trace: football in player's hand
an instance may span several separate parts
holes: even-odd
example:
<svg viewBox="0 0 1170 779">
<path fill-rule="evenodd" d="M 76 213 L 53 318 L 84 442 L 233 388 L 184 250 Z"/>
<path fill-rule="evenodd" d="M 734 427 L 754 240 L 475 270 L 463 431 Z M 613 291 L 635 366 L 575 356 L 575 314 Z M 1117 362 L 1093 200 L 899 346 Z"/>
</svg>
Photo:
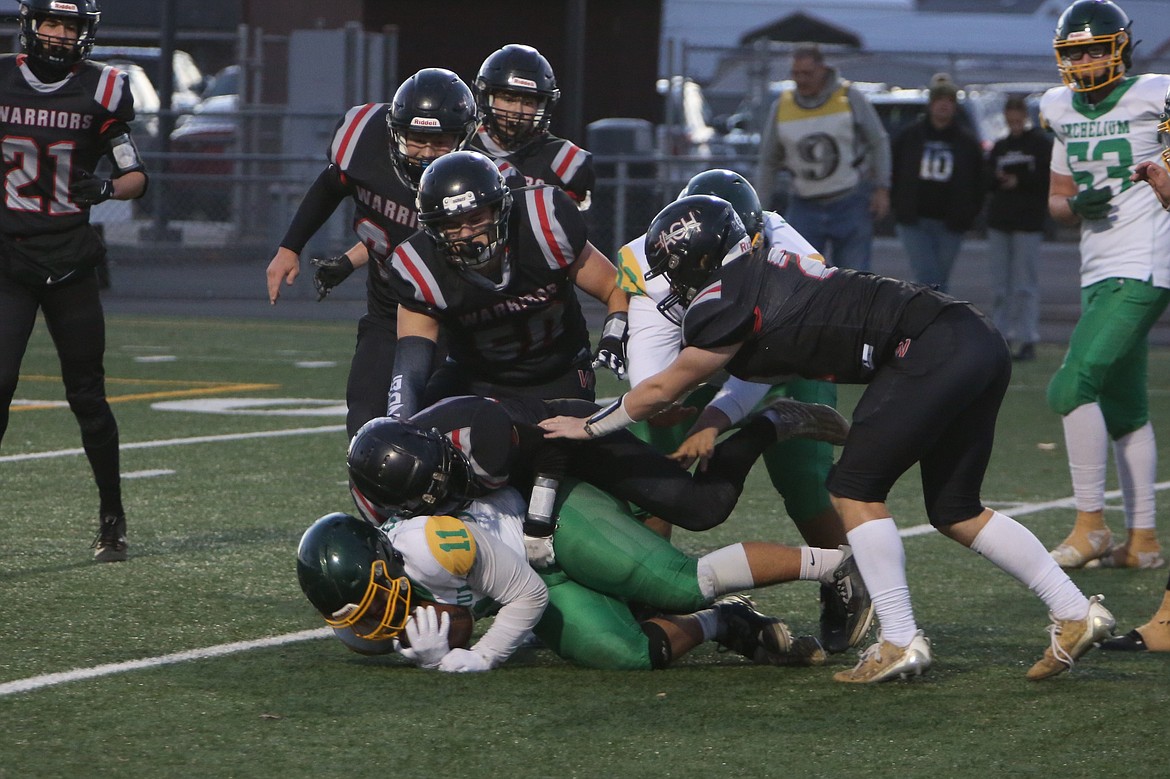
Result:
<svg viewBox="0 0 1170 779">
<path fill-rule="evenodd" d="M 470 609 L 466 607 L 453 604 L 447 604 L 426 600 L 417 600 L 412 603 L 415 609 L 428 606 L 434 607 L 440 617 L 445 612 L 449 614 L 450 624 L 448 635 L 448 648 L 468 648 L 474 627 L 475 620 Z M 401 645 L 409 647 L 409 640 L 404 630 L 397 637 Z"/>
</svg>

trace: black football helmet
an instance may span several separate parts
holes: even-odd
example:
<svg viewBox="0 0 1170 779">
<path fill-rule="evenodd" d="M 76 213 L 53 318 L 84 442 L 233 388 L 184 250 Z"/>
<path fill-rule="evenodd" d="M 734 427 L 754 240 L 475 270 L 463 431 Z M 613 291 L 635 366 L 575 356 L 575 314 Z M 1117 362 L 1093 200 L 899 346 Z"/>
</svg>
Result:
<svg viewBox="0 0 1170 779">
<path fill-rule="evenodd" d="M 1054 40 L 1055 55 L 1062 80 L 1072 91 L 1083 92 L 1092 91 L 1120 80 L 1131 66 L 1134 43 L 1130 34 L 1131 20 L 1119 6 L 1109 0 L 1077 0 L 1068 6 L 1058 19 Z M 1074 59 L 1073 54 L 1080 54 L 1079 59 Z M 1107 66 L 1104 73 L 1096 72 Z"/>
<path fill-rule="evenodd" d="M 474 98 L 469 88 L 454 72 L 440 68 L 427 68 L 419 71 L 404 82 L 397 90 L 386 118 L 389 134 L 389 148 L 392 161 L 398 174 L 411 189 L 417 190 L 422 173 L 432 160 L 408 155 L 406 149 L 406 133 L 435 134 L 449 134 L 455 138 L 453 149 L 461 149 L 471 138 L 478 123 Z"/>
<path fill-rule="evenodd" d="M 691 195 L 711 195 L 727 201 L 734 207 L 754 244 L 762 237 L 765 222 L 764 211 L 758 196 L 751 184 L 741 175 L 729 169 L 710 169 L 692 177 L 680 194 L 680 198 Z"/>
<path fill-rule="evenodd" d="M 79 62 L 90 56 L 101 15 L 97 0 L 20 0 L 19 16 L 21 49 L 28 57 L 62 75 Z M 47 16 L 78 23 L 78 36 L 76 41 L 54 36 L 38 36 L 37 32 L 41 22 Z"/>
<path fill-rule="evenodd" d="M 369 421 L 359 429 L 351 441 L 347 454 L 347 464 L 355 501 L 362 515 L 377 524 L 379 519 L 399 519 L 422 515 L 448 514 L 464 508 L 474 496 L 474 476 L 468 460 L 445 436 L 433 429 L 427 430 L 408 421 L 388 416 Z"/>
<path fill-rule="evenodd" d="M 515 151 L 548 131 L 553 109 L 561 96 L 553 70 L 546 58 L 536 48 L 520 44 L 509 44 L 489 55 L 482 64 L 474 83 L 477 103 L 484 122 L 495 140 L 506 150 Z M 540 102 L 533 116 L 492 107 L 492 94 L 506 92 L 524 96 L 535 96 Z"/>
<path fill-rule="evenodd" d="M 417 199 L 418 218 L 423 229 L 448 256 L 449 261 L 470 270 L 485 265 L 504 253 L 508 237 L 508 223 L 512 206 L 511 192 L 496 164 L 489 157 L 474 151 L 458 151 L 444 156 L 430 165 L 424 173 L 420 182 Z M 453 235 L 444 229 L 453 219 L 485 207 L 493 208 L 493 216 L 483 229 L 471 235 Z M 486 236 L 486 244 L 476 241 Z"/>
<path fill-rule="evenodd" d="M 331 513 L 316 520 L 303 534 L 297 550 L 297 574 L 302 591 L 331 627 L 350 628 L 358 638 L 370 640 L 388 639 L 398 634 L 404 627 L 411 613 L 412 585 L 406 575 L 402 556 L 381 531 L 353 516 L 341 513 Z"/>
<path fill-rule="evenodd" d="M 653 219 L 646 233 L 645 252 L 648 268 L 644 278 L 648 280 L 664 274 L 669 282 L 671 292 L 657 306 L 661 313 L 676 324 L 681 324 L 680 309 L 685 310 L 700 289 L 706 285 L 711 276 L 725 261 L 750 251 L 753 245 L 742 222 L 731 202 L 709 195 L 692 195 L 683 197 L 667 206 Z"/>
</svg>

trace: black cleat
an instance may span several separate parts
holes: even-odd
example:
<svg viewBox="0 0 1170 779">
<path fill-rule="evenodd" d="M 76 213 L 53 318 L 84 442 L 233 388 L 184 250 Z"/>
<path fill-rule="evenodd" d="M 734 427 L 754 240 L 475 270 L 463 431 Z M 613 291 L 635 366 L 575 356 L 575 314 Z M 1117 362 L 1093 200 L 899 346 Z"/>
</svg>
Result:
<svg viewBox="0 0 1170 779">
<path fill-rule="evenodd" d="M 844 445 L 850 428 L 849 422 L 833 407 L 823 404 L 801 402 L 783 396 L 770 402 L 758 414 L 769 419 L 776 429 L 778 442 L 795 437 L 799 437 L 826 442 L 837 446 Z"/>
<path fill-rule="evenodd" d="M 849 546 L 843 545 L 839 548 L 845 555 L 842 561 L 833 572 L 834 581 L 832 585 L 822 584 L 820 595 L 822 607 L 820 621 L 821 643 L 829 653 L 838 654 L 863 642 L 871 627 L 874 613 L 871 601 Z"/>
<path fill-rule="evenodd" d="M 128 545 L 126 533 L 126 521 L 124 515 L 106 514 L 100 517 L 99 532 L 90 547 L 95 550 L 93 559 L 97 562 L 116 562 L 128 560 Z"/>
<path fill-rule="evenodd" d="M 1100 649 L 1114 651 L 1143 652 L 1148 651 L 1148 648 L 1143 637 L 1138 630 L 1134 629 L 1122 636 L 1111 638 L 1100 643 Z"/>
<path fill-rule="evenodd" d="M 798 666 L 823 665 L 827 656 L 815 637 L 799 637 L 794 639 L 786 624 L 780 619 L 767 616 L 755 610 L 753 602 L 747 595 L 737 594 L 724 597 L 713 604 L 719 615 L 722 626 L 722 637 L 716 641 L 722 647 L 740 654 L 757 664 L 765 665 Z"/>
</svg>

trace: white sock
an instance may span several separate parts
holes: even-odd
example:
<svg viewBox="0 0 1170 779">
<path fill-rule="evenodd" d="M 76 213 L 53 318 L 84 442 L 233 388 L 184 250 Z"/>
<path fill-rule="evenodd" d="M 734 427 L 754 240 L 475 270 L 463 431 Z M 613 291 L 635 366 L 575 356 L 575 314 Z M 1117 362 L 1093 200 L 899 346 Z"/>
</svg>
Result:
<svg viewBox="0 0 1170 779">
<path fill-rule="evenodd" d="M 1103 415 L 1098 403 L 1089 403 L 1076 408 L 1062 419 L 1076 508 L 1080 511 L 1093 512 L 1103 509 L 1109 439 Z"/>
<path fill-rule="evenodd" d="M 1082 619 L 1087 615 L 1090 603 L 1087 598 L 1060 567 L 1043 545 L 1027 528 L 1010 517 L 994 511 L 989 521 L 972 542 L 971 549 L 987 559 L 1026 586 L 1042 600 L 1056 619 Z"/>
<path fill-rule="evenodd" d="M 844 558 L 844 553 L 837 549 L 826 549 L 806 547 L 801 547 L 801 566 L 799 579 L 809 581 L 819 581 L 826 584 L 832 584 L 834 571 Z"/>
<path fill-rule="evenodd" d="M 714 551 L 698 559 L 698 585 L 703 595 L 709 602 L 721 595 L 753 588 L 755 584 L 743 544 L 734 544 Z"/>
<path fill-rule="evenodd" d="M 867 521 L 847 533 L 853 554 L 874 606 L 880 625 L 882 639 L 900 647 L 909 646 L 917 631 L 906 577 L 904 548 L 895 523 L 890 517 Z"/>
<path fill-rule="evenodd" d="M 1154 430 L 1151 423 L 1147 422 L 1144 426 L 1114 441 L 1113 446 L 1125 509 L 1127 529 L 1155 529 L 1155 490 L 1157 454 Z"/>
<path fill-rule="evenodd" d="M 709 641 L 718 637 L 720 622 L 717 609 L 709 608 L 693 613 L 693 616 L 698 620 L 702 633 L 704 641 Z"/>
</svg>

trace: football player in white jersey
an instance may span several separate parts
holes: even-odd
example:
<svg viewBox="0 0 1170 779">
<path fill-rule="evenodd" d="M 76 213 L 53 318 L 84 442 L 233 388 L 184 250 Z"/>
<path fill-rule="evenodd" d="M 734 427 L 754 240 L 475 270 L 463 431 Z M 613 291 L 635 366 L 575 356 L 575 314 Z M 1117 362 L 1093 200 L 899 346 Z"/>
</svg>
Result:
<svg viewBox="0 0 1170 779">
<path fill-rule="evenodd" d="M 334 513 L 317 520 L 303 535 L 297 551 L 298 578 L 305 595 L 349 648 L 366 655 L 396 652 L 420 667 L 450 672 L 482 672 L 498 666 L 518 648 L 531 630 L 560 657 L 587 667 L 616 670 L 659 669 L 708 639 L 763 665 L 824 665 L 826 655 L 814 637 L 794 637 L 781 620 L 757 613 L 745 596 L 717 597 L 764 582 L 839 577 L 861 580 L 846 551 L 820 550 L 821 563 L 808 571 L 799 550 L 758 542 L 729 546 L 698 559 L 686 556 L 633 519 L 626 504 L 583 482 L 563 490 L 555 548 L 561 551 L 554 562 L 538 571 L 527 564 L 522 527 L 527 503 L 513 487 L 504 487 L 467 503 L 434 505 L 435 516 L 418 516 L 374 526 L 350 515 Z M 491 626 L 470 649 L 449 646 L 450 617 L 417 612 L 418 600 L 469 607 L 478 617 L 496 612 Z M 665 612 L 642 620 L 632 614 L 626 601 L 646 604 Z M 854 627 L 863 634 L 868 628 L 868 612 Z M 757 561 L 749 565 L 745 547 L 752 547 Z"/>
<path fill-rule="evenodd" d="M 1047 394 L 1050 407 L 1062 416 L 1077 511 L 1074 529 L 1051 553 L 1063 568 L 1078 568 L 1090 564 L 1114 567 L 1153 568 L 1165 564 L 1155 532 L 1156 441 L 1148 412 L 1147 382 L 1148 332 L 1170 301 L 1170 223 L 1150 188 L 1137 185 L 1129 178 L 1136 164 L 1159 158 L 1157 126 L 1170 82 L 1168 74 L 1129 75 L 1133 45 L 1130 19 L 1120 7 L 1107 0 L 1076 0 L 1060 16 L 1053 45 L 1065 86 L 1050 89 L 1041 100 L 1041 113 L 1055 135 L 1048 206 L 1055 220 L 1080 227 L 1082 314 L 1074 330 L 1063 363 L 1050 382 Z M 1103 516 L 1106 469 L 1111 442 L 1124 498 L 1127 538 L 1116 545 Z"/>
<path fill-rule="evenodd" d="M 1103 642 L 1101 648 L 1110 650 L 1135 651 L 1170 652 L 1170 578 L 1168 578 L 1160 606 L 1153 616 L 1144 624 L 1123 635 Z M 1165 106 L 1158 129 L 1165 147 L 1162 153 L 1164 167 L 1154 162 L 1145 161 L 1136 165 L 1131 181 L 1148 183 L 1165 211 L 1170 212 L 1170 94 L 1168 93 Z M 1163 217 L 1170 222 L 1170 213 Z"/>
</svg>

